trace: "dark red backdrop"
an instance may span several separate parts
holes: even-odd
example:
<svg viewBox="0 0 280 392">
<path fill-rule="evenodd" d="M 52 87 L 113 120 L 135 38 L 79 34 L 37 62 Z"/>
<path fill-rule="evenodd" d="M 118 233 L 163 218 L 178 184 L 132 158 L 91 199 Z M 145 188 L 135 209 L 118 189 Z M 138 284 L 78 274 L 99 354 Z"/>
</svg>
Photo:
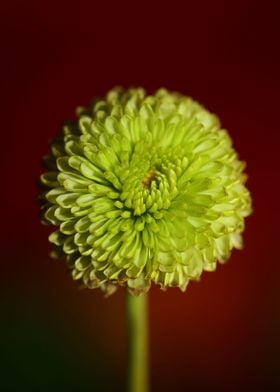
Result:
<svg viewBox="0 0 280 392">
<path fill-rule="evenodd" d="M 205 273 L 200 283 L 192 283 L 185 294 L 173 289 L 165 293 L 156 288 L 151 291 L 151 367 L 152 391 L 186 390 L 191 391 L 212 390 L 220 391 L 255 390 L 271 391 L 280 386 L 279 366 L 280 344 L 280 266 L 278 253 L 279 211 L 279 38 L 277 1 L 181 1 L 162 2 L 34 1 L 11 1 L 1 5 L 0 27 L 1 52 L 2 138 L 1 159 L 2 206 L 1 287 L 2 321 L 0 327 L 2 345 L 0 386 L 3 391 L 17 391 L 25 388 L 32 391 L 69 390 L 124 391 L 126 351 L 125 329 L 122 291 L 105 301 L 98 291 L 80 291 L 67 275 L 63 263 L 51 261 L 48 257 L 47 229 L 41 226 L 37 217 L 38 207 L 35 203 L 41 156 L 47 152 L 47 140 L 54 136 L 63 120 L 72 118 L 76 105 L 87 104 L 93 95 L 103 94 L 114 85 L 143 86 L 150 92 L 162 86 L 193 96 L 221 117 L 224 126 L 229 129 L 242 159 L 247 160 L 249 177 L 248 185 L 253 195 L 255 213 L 247 222 L 244 252 L 234 252 L 229 263 L 211 274 Z"/>
</svg>

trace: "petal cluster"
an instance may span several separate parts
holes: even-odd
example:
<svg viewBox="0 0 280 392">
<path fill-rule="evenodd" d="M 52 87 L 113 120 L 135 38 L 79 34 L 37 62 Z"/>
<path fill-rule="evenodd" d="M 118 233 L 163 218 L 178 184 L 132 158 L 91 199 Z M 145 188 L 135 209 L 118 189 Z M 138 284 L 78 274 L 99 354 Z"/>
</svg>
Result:
<svg viewBox="0 0 280 392">
<path fill-rule="evenodd" d="M 150 96 L 141 88 L 125 90 L 117 88 L 110 91 L 104 99 L 97 99 L 87 108 L 77 109 L 78 121 L 64 126 L 63 132 L 50 143 L 50 155 L 45 159 L 48 170 L 40 177 L 44 186 L 42 216 L 45 222 L 55 225 L 58 229 L 48 237 L 54 245 L 54 255 L 65 256 L 73 278 L 89 288 L 100 288 L 110 294 L 121 284 L 136 294 L 149 290 L 152 281 L 164 288 L 172 286 L 185 290 L 189 280 L 198 280 L 202 272 L 215 270 L 217 262 L 226 262 L 232 249 L 242 247 L 241 233 L 244 229 L 244 218 L 251 213 L 251 202 L 249 193 L 245 186 L 244 163 L 239 161 L 228 133 L 221 129 L 218 118 L 192 99 L 163 89 Z"/>
</svg>

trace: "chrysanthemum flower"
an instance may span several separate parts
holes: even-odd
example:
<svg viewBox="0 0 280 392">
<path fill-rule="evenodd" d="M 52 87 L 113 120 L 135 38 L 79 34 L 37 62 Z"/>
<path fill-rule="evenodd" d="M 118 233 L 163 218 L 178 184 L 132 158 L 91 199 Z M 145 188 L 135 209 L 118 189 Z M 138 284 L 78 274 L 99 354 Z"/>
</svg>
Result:
<svg viewBox="0 0 280 392">
<path fill-rule="evenodd" d="M 41 176 L 41 181 L 48 188 L 43 195 L 45 202 L 42 213 L 45 221 L 57 226 L 57 230 L 48 237 L 55 246 L 55 256 L 65 256 L 73 278 L 89 288 L 101 288 L 109 294 L 119 285 L 128 287 L 135 294 L 148 290 L 152 281 L 164 288 L 172 286 L 185 290 L 189 280 L 198 280 L 202 272 L 215 270 L 217 262 L 226 262 L 233 248 L 241 248 L 244 219 L 251 211 L 250 195 L 245 186 L 244 163 L 239 161 L 227 132 L 221 129 L 218 118 L 192 99 L 163 89 L 150 96 L 142 88 L 126 90 L 118 89 L 111 90 L 104 99 L 97 99 L 87 108 L 77 109 L 78 121 L 64 126 L 63 133 L 51 142 L 51 152 L 46 161 L 49 171 Z"/>
</svg>

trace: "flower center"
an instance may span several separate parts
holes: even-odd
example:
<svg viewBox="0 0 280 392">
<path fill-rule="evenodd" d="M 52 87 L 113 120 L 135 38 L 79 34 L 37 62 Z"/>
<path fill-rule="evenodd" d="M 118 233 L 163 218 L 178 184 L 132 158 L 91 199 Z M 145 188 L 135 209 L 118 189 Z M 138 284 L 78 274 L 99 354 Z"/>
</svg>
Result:
<svg viewBox="0 0 280 392">
<path fill-rule="evenodd" d="M 150 188 L 151 184 L 151 183 L 156 177 L 156 171 L 154 169 L 150 169 L 146 174 L 142 182 L 143 186 L 146 188 Z"/>
</svg>

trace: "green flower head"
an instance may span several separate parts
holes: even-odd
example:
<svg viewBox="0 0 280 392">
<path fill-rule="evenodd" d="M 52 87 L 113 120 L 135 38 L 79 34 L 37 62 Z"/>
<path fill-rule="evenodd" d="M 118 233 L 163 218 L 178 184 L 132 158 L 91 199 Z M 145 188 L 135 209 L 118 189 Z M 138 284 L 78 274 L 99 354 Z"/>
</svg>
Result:
<svg viewBox="0 0 280 392">
<path fill-rule="evenodd" d="M 218 261 L 222 263 L 227 260 L 233 248 L 241 248 L 244 219 L 251 211 L 250 195 L 245 186 L 244 163 L 239 161 L 227 132 L 221 129 L 218 118 L 192 99 L 163 89 L 158 90 L 154 95 L 147 95 L 142 88 L 125 90 L 117 88 L 110 91 L 104 99 L 97 99 L 87 108 L 77 108 L 77 122 L 65 125 L 63 131 L 50 145 L 51 153 L 45 160 L 49 170 L 40 177 L 46 189 L 43 195 L 42 215 L 45 222 L 55 225 L 58 229 L 48 237 L 55 247 L 53 254 L 59 257 L 65 256 L 73 278 L 89 288 L 100 288 L 108 294 L 114 291 L 118 285 L 128 287 L 132 293 L 137 294 L 148 290 L 153 281 L 162 288 L 177 287 L 184 291 L 189 281 L 199 279 L 203 270 L 214 271 Z"/>
</svg>

